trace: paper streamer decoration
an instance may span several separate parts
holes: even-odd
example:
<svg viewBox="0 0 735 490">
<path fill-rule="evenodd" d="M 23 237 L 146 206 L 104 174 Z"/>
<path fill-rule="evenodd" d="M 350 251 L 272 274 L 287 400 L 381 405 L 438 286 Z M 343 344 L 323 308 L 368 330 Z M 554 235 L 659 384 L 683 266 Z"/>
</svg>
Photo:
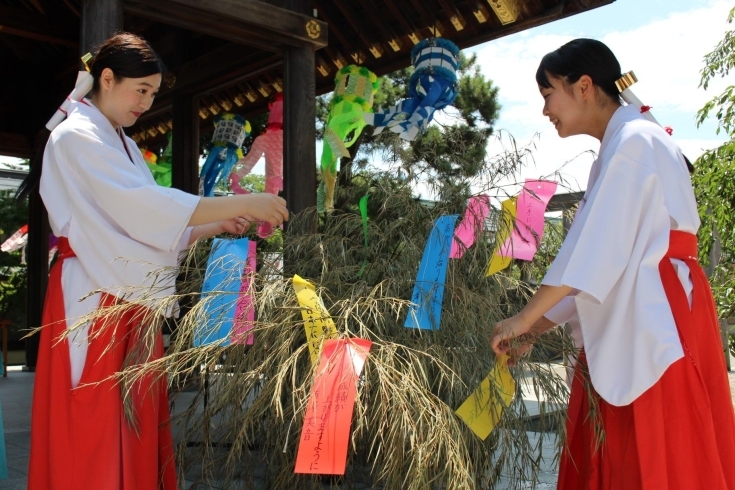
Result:
<svg viewBox="0 0 735 490">
<path fill-rule="evenodd" d="M 236 304 L 234 320 L 231 339 L 232 344 L 241 344 L 252 345 L 254 342 L 254 335 L 252 332 L 255 319 L 254 276 L 256 269 L 257 245 L 255 241 L 249 239 L 247 260 L 244 266 L 239 294 Z"/>
<path fill-rule="evenodd" d="M 512 261 L 512 257 L 505 257 L 500 255 L 501 246 L 505 243 L 506 239 L 511 235 L 516 218 L 516 207 L 517 197 L 513 197 L 506 200 L 501 203 L 501 215 L 496 230 L 496 246 L 485 276 L 490 276 L 508 267 Z"/>
<path fill-rule="evenodd" d="M 202 346 L 214 343 L 225 346 L 230 344 L 230 334 L 232 330 L 239 295 L 241 288 L 242 278 L 249 252 L 249 239 L 214 239 L 208 261 L 202 288 L 201 300 L 205 302 L 199 314 L 199 320 L 194 335 L 194 346 Z"/>
<path fill-rule="evenodd" d="M 341 157 L 350 157 L 348 149 L 355 143 L 366 125 L 366 114 L 372 113 L 373 99 L 379 85 L 377 76 L 366 68 L 353 65 L 349 65 L 342 68 L 337 74 L 335 81 L 335 90 L 329 105 L 329 113 L 324 134 L 324 142 L 321 163 L 323 191 L 319 197 L 324 202 L 318 202 L 318 208 L 320 212 L 333 209 L 334 190 L 337 176 L 337 160 Z"/>
<path fill-rule="evenodd" d="M 507 366 L 508 356 L 498 356 L 495 365 L 488 376 L 482 381 L 480 385 L 468 399 L 456 410 L 457 414 L 480 439 L 485 440 L 499 421 L 505 408 L 511 404 L 515 391 L 515 382 Z"/>
<path fill-rule="evenodd" d="M 453 103 L 458 93 L 456 72 L 459 66 L 458 56 L 459 50 L 455 44 L 445 39 L 429 38 L 421 41 L 412 49 L 411 58 L 415 70 L 409 81 L 408 97 L 386 112 L 365 115 L 367 123 L 375 126 L 372 134 L 379 134 L 385 128 L 398 134 L 403 140 L 413 141 L 419 133 L 424 131 L 433 118 L 434 112 Z"/>
<path fill-rule="evenodd" d="M 86 71 L 80 71 L 76 80 L 75 87 L 55 113 L 47 123 L 46 128 L 51 131 L 66 118 L 72 101 L 79 101 L 83 99 L 85 95 L 92 90 L 94 80 L 92 75 Z M 91 59 L 91 55 L 88 59 L 87 60 Z"/>
<path fill-rule="evenodd" d="M 293 276 L 293 285 L 301 310 L 305 331 L 310 353 L 312 364 L 316 364 L 319 359 L 320 348 L 323 340 L 337 337 L 338 334 L 335 325 L 321 299 L 316 293 L 314 285 L 297 275 Z"/>
<path fill-rule="evenodd" d="M 24 225 L 5 241 L 0 247 L 1 251 L 10 253 L 20 249 L 25 246 L 27 242 L 28 224 Z"/>
<path fill-rule="evenodd" d="M 470 198 L 464 217 L 458 226 L 454 236 L 450 253 L 450 258 L 461 258 L 467 250 L 472 246 L 483 229 L 485 221 L 490 209 L 489 198 L 486 194 Z"/>
<path fill-rule="evenodd" d="M 264 132 L 255 139 L 248 153 L 236 163 L 234 170 L 228 177 L 232 191 L 241 195 L 250 192 L 241 186 L 241 180 L 250 173 L 261 157 L 265 157 L 265 192 L 277 195 L 283 188 L 283 94 L 279 92 L 269 104 L 270 111 L 268 121 Z M 258 235 L 262 238 L 269 238 L 273 231 L 272 225 L 264 221 L 258 228 Z"/>
<path fill-rule="evenodd" d="M 544 213 L 549 201 L 554 194 L 557 186 L 556 182 L 551 181 L 533 180 L 527 179 L 517 200 L 516 219 L 511 236 L 507 238 L 500 250 L 500 256 L 532 261 L 544 232 Z"/>
<path fill-rule="evenodd" d="M 357 390 L 357 382 L 366 360 L 372 344 L 370 340 L 352 338 L 331 340 L 325 342 L 308 403 L 296 458 L 295 473 L 343 475 L 345 473 L 351 422 Z"/>
<path fill-rule="evenodd" d="M 364 245 L 366 253 L 368 248 L 368 221 L 367 206 L 369 194 L 362 197 L 359 203 L 359 205 L 363 227 L 364 241 Z M 366 267 L 367 263 L 367 258 L 365 258 L 357 277 L 361 277 Z"/>
<path fill-rule="evenodd" d="M 172 151 L 171 146 L 171 133 L 169 132 L 167 136 L 168 138 L 168 143 L 163 155 L 159 158 L 153 153 L 147 150 L 141 149 L 145 161 L 157 184 L 164 187 L 172 187 L 172 170 L 171 155 Z"/>
<path fill-rule="evenodd" d="M 218 115 L 215 119 L 215 129 L 211 143 L 208 157 L 203 166 L 200 176 L 202 183 L 204 196 L 213 196 L 213 189 L 220 181 L 229 176 L 234 165 L 242 156 L 241 146 L 251 129 L 249 122 L 239 115 L 226 113 Z"/>
<path fill-rule="evenodd" d="M 431 232 L 421 260 L 411 300 L 411 305 L 404 326 L 408 328 L 417 328 L 431 330 L 438 330 L 440 326 L 443 295 L 449 257 L 453 239 L 457 215 L 446 215 L 438 218 Z"/>
</svg>

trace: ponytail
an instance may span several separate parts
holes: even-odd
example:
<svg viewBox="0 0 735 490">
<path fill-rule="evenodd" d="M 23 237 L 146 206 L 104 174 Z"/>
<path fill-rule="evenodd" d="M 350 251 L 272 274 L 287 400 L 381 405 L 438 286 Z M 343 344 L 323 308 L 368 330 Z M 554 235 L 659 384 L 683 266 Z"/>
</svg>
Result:
<svg viewBox="0 0 735 490">
<path fill-rule="evenodd" d="M 95 94 L 99 89 L 99 78 L 105 67 L 111 70 L 118 81 L 124 78 L 142 78 L 159 73 L 164 74 L 165 67 L 161 59 L 144 39 L 136 35 L 128 33 L 120 33 L 111 37 L 100 46 L 89 65 L 89 71 L 91 75 L 81 72 L 74 90 L 47 125 L 40 137 L 41 142 L 35 155 L 31 162 L 29 173 L 17 190 L 15 196 L 16 201 L 20 201 L 39 187 L 42 171 L 43 155 L 51 132 L 56 125 L 64 119 L 70 99 L 79 100 L 89 93 Z M 84 57 L 85 65 L 88 58 Z"/>
</svg>

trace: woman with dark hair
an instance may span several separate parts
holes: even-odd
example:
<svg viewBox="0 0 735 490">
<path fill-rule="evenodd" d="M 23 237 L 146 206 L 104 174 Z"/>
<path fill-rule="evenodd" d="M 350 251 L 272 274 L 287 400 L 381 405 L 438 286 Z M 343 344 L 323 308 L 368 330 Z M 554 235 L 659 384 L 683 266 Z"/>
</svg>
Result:
<svg viewBox="0 0 735 490">
<path fill-rule="evenodd" d="M 241 234 L 251 219 L 279 225 L 289 216 L 283 199 L 269 193 L 213 198 L 204 198 L 156 185 L 137 146 L 122 132 L 149 109 L 160 86 L 164 69 L 161 60 L 145 41 L 132 34 L 121 33 L 104 42 L 91 62 L 91 98 L 70 103 L 66 120 L 52 130 L 41 161 L 33 162 L 33 173 L 22 189 L 27 193 L 40 181 L 40 190 L 53 232 L 60 237 L 58 258 L 51 271 L 44 311 L 33 403 L 29 489 L 98 489 L 131 490 L 177 488 L 165 379 L 149 374 L 127 388 L 125 403 L 115 375 L 127 364 L 161 358 L 163 351 L 161 333 L 149 325 L 154 306 L 170 317 L 176 308 L 164 299 L 174 293 L 175 274 L 160 275 L 159 270 L 178 267 L 179 253 L 197 239 L 225 232 Z M 131 305 L 121 313 L 110 314 L 66 333 L 77 319 L 125 303 Z M 144 338 L 155 339 L 149 353 L 136 351 Z"/>
<path fill-rule="evenodd" d="M 565 449 L 560 460 L 559 490 L 634 490 L 638 489 L 735 490 L 735 422 L 715 307 L 707 279 L 697 260 L 697 230 L 700 223 L 686 160 L 666 130 L 648 120 L 635 105 L 622 105 L 616 82 L 622 77 L 620 65 L 608 47 L 596 40 L 577 39 L 544 56 L 535 76 L 544 101 L 543 114 L 548 117 L 562 138 L 584 133 L 602 141 L 597 160 L 592 165 L 587 190 L 568 235 L 540 287 L 520 313 L 495 325 L 491 345 L 497 354 L 510 354 L 512 363 L 530 347 L 537 336 L 558 324 L 571 322 L 578 352 L 569 402 Z"/>
</svg>

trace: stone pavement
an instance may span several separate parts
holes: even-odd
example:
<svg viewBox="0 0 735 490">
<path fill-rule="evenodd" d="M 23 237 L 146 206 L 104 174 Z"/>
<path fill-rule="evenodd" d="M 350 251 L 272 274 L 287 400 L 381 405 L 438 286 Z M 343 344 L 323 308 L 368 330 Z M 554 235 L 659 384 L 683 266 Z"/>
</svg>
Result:
<svg viewBox="0 0 735 490">
<path fill-rule="evenodd" d="M 18 367 L 11 367 L 7 378 L 0 377 L 0 400 L 2 404 L 3 422 L 9 469 L 9 479 L 0 480 L 0 490 L 25 490 L 27 486 L 28 457 L 30 445 L 30 414 L 34 374 L 20 371 Z M 539 477 L 540 483 L 534 488 L 546 490 L 555 490 L 556 466 L 552 463 L 555 441 L 552 437 L 547 437 L 541 443 L 544 460 Z M 194 396 L 194 393 L 182 393 L 175 400 L 175 412 L 179 412 L 187 408 Z M 192 473 L 188 474 L 184 489 L 193 488 L 196 470 L 194 468 Z M 735 372 L 728 374 L 735 404 Z M 529 437 L 533 443 L 538 440 L 538 434 L 529 432 Z M 216 488 L 216 487 L 196 485 L 195 488 Z M 499 485 L 499 490 L 506 486 L 504 482 Z M 514 488 L 524 488 L 522 485 Z M 528 488 L 532 488 L 529 483 Z"/>
</svg>

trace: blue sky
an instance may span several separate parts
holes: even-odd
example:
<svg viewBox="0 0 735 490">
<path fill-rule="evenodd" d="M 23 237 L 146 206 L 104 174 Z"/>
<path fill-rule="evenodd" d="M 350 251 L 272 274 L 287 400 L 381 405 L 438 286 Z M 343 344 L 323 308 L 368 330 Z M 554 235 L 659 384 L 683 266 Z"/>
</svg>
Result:
<svg viewBox="0 0 735 490">
<path fill-rule="evenodd" d="M 599 142 L 588 136 L 577 136 L 565 139 L 559 138 L 548 120 L 541 115 L 542 101 L 533 77 L 542 56 L 573 38 L 588 37 L 602 40 L 612 49 L 620 62 L 623 72 L 633 70 L 640 81 L 632 89 L 642 101 L 653 108 L 652 112 L 661 123 L 674 128 L 674 136 L 686 154 L 693 160 L 705 149 L 716 147 L 725 139 L 715 133 L 716 125 L 710 120 L 697 129 L 695 122 L 696 112 L 705 102 L 726 87 L 728 80 L 717 80 L 707 92 L 698 88 L 703 57 L 710 52 L 728 29 L 727 14 L 734 3 L 720 0 L 618 0 L 612 4 L 478 46 L 468 51 L 477 53 L 482 72 L 498 86 L 502 111 L 496 127 L 511 134 L 521 143 L 534 143 L 533 160 L 522 173 L 521 179 L 548 176 L 560 169 L 571 190 L 583 190 L 593 156 L 588 150 L 598 150 Z M 508 191 L 512 193 L 514 179 L 507 179 Z M 500 143 L 491 144 L 491 151 L 500 149 Z"/>
</svg>

